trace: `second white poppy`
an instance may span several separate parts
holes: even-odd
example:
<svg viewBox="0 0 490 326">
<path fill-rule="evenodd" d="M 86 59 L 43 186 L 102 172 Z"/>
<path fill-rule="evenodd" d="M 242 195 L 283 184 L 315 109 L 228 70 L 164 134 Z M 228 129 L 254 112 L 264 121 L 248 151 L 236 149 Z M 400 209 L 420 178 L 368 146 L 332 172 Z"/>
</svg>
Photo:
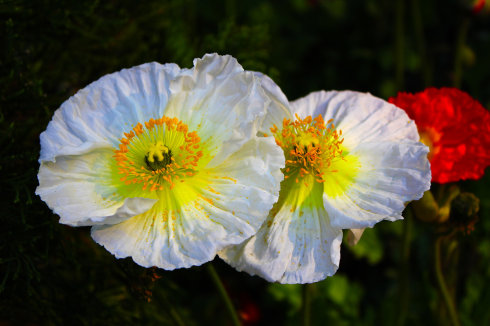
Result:
<svg viewBox="0 0 490 326">
<path fill-rule="evenodd" d="M 339 266 L 342 229 L 357 229 L 371 227 L 383 220 L 395 221 L 402 218 L 401 214 L 407 202 L 421 197 L 430 187 L 431 173 L 427 158 L 428 148 L 420 142 L 415 123 L 399 108 L 369 94 L 347 91 L 319 91 L 291 103 L 290 113 L 283 110 L 271 111 L 265 121 L 263 132 L 269 131 L 283 150 L 286 157 L 286 165 L 283 171 L 285 179 L 282 183 L 279 197 L 265 222 L 256 235 L 239 245 L 229 247 L 219 253 L 220 257 L 239 270 L 258 275 L 268 280 L 283 283 L 309 283 L 319 281 L 334 274 Z"/>
</svg>

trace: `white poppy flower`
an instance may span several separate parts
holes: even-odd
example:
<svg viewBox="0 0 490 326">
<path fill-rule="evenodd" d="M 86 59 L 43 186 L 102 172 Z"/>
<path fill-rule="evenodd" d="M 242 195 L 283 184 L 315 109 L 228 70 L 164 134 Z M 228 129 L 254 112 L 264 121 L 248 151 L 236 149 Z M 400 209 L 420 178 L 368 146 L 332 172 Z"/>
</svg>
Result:
<svg viewBox="0 0 490 326">
<path fill-rule="evenodd" d="M 428 148 L 420 142 L 416 126 L 401 109 L 371 95 L 349 91 L 314 92 L 292 103 L 289 114 L 275 108 L 269 113 L 276 118 L 266 117 L 265 122 L 284 120 L 270 129 L 286 157 L 286 165 L 283 171 L 285 178 L 281 185 L 280 195 L 266 221 L 257 234 L 240 245 L 228 247 L 219 253 L 220 257 L 239 270 L 258 275 L 268 280 L 283 283 L 309 283 L 319 281 L 334 274 L 339 266 L 342 229 L 363 229 L 383 220 L 395 221 L 402 218 L 401 214 L 407 202 L 419 198 L 430 186 L 430 168 L 427 158 Z"/>
<path fill-rule="evenodd" d="M 41 146 L 38 194 L 60 218 L 60 222 L 74 226 L 92 225 L 92 238 L 118 258 L 131 256 L 135 262 L 145 267 L 156 266 L 168 270 L 202 264 L 214 258 L 217 251 L 229 245 L 239 243 L 256 233 L 278 196 L 280 181 L 284 178 L 280 170 L 284 165 L 284 155 L 271 138 L 255 137 L 268 107 L 288 102 L 278 88 L 270 85 L 270 79 L 244 70 L 233 57 L 213 54 L 195 60 L 192 69 L 181 69 L 175 64 L 148 63 L 108 75 L 89 85 L 62 104 L 41 136 Z"/>
</svg>

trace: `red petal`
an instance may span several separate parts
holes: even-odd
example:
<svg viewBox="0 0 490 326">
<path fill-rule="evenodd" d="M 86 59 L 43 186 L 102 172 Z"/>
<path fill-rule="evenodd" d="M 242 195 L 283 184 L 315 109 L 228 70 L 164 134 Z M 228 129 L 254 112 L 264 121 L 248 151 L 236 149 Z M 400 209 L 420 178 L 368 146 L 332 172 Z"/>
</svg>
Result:
<svg viewBox="0 0 490 326">
<path fill-rule="evenodd" d="M 490 146 L 490 112 L 483 107 L 480 103 L 472 98 L 466 93 L 454 88 L 429 88 L 424 91 L 416 94 L 400 93 L 395 97 L 390 98 L 389 102 L 405 110 L 410 118 L 416 121 L 419 132 L 431 135 L 438 135 L 432 138 L 431 166 L 432 174 L 432 181 L 440 183 L 444 183 L 467 179 L 477 179 L 481 178 L 486 167 L 490 165 L 490 155 L 488 150 Z"/>
</svg>

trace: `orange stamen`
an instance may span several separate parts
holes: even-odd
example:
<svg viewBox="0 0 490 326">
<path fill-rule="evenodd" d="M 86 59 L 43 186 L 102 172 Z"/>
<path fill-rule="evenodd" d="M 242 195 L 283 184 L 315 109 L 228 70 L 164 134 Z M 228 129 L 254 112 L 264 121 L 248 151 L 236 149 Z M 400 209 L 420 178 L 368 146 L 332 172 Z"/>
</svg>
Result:
<svg viewBox="0 0 490 326">
<path fill-rule="evenodd" d="M 294 173 L 296 183 L 298 183 L 299 179 L 311 174 L 315 176 L 315 180 L 320 183 L 324 183 L 323 172 L 330 166 L 334 160 L 343 159 L 342 148 L 343 139 L 341 130 L 336 130 L 332 118 L 325 123 L 321 114 L 313 119 L 311 116 L 302 119 L 295 113 L 295 122 L 284 118 L 281 130 L 275 124 L 270 130 L 275 138 L 276 144 L 282 148 L 286 157 L 286 167 L 284 171 L 286 179 Z M 337 170 L 331 170 L 327 172 L 337 172 Z"/>
<path fill-rule="evenodd" d="M 156 119 L 151 119 L 143 124 L 139 123 L 135 126 L 128 133 L 124 133 L 125 137 L 120 139 L 120 143 L 118 149 L 114 150 L 114 158 L 118 167 L 118 174 L 122 175 L 120 181 L 126 185 L 137 184 L 142 184 L 142 189 L 146 191 L 164 190 L 165 184 L 171 189 L 175 186 L 173 179 L 185 178 L 195 175 L 199 160 L 203 155 L 201 140 L 196 131 L 188 132 L 188 126 L 178 119 L 164 116 L 162 118 Z M 169 132 L 180 133 L 184 143 L 168 148 L 171 155 L 169 163 L 162 167 L 157 169 L 138 164 L 138 169 L 134 162 L 145 162 L 145 157 L 135 157 L 133 146 L 135 141 L 143 137 L 138 146 L 140 146 L 156 135 Z M 155 144 L 150 143 L 149 147 Z M 164 139 L 158 141 L 164 141 Z"/>
</svg>

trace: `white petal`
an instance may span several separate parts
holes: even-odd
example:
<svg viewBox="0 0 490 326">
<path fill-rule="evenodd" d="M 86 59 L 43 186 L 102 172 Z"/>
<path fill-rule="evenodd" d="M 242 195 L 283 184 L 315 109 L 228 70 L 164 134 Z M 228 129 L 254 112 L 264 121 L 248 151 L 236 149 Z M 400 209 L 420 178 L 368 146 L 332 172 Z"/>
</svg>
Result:
<svg viewBox="0 0 490 326">
<path fill-rule="evenodd" d="M 183 205 L 180 210 L 167 211 L 163 208 L 166 204 L 163 197 L 150 211 L 115 225 L 96 226 L 92 230 L 92 237 L 118 258 L 131 256 L 135 262 L 143 266 L 156 266 L 169 270 L 202 264 L 213 259 L 217 251 L 229 245 L 240 243 L 256 233 L 276 200 L 282 175 L 279 170 L 284 164 L 284 158 L 281 150 L 268 138 L 254 138 L 215 169 L 199 172 L 205 176 L 207 186 L 201 187 L 201 182 L 193 183 L 191 178 L 186 183 L 189 191 L 194 191 L 200 195 L 194 200 Z M 177 187 L 173 190 L 177 203 L 179 194 L 186 191 Z"/>
<path fill-rule="evenodd" d="M 202 198 L 198 199 L 182 207 L 180 211 L 166 211 L 158 208 L 158 202 L 150 211 L 115 225 L 104 225 L 92 227 L 92 237 L 118 258 L 132 257 L 135 262 L 144 267 L 156 266 L 168 270 L 193 266 L 202 264 L 213 259 L 218 251 L 224 247 L 242 241 L 254 231 L 247 221 L 239 219 L 230 212 L 222 209 Z"/>
<path fill-rule="evenodd" d="M 118 258 L 132 257 L 135 262 L 144 267 L 156 266 L 168 270 L 201 264 L 212 259 L 215 254 L 215 246 L 214 239 L 210 238 L 208 232 L 210 225 L 208 218 L 196 210 L 196 216 L 189 212 L 183 213 L 152 210 L 115 225 L 103 225 L 93 227 L 91 232 L 93 239 L 104 247 Z"/>
<path fill-rule="evenodd" d="M 282 151 L 275 143 L 272 137 L 266 138 L 256 138 L 249 141 L 238 151 L 233 154 L 223 163 L 212 169 L 212 174 L 215 178 L 211 185 L 213 192 L 207 194 L 219 207 L 226 211 L 233 212 L 236 217 L 244 221 L 253 228 L 253 232 L 245 237 L 253 235 L 263 223 L 269 211 L 277 200 L 280 186 L 283 176 L 280 169 L 284 167 L 284 156 Z"/>
<path fill-rule="evenodd" d="M 85 225 L 91 225 L 103 223 L 116 223 L 145 211 L 151 207 L 156 200 L 140 198 L 124 199 L 114 195 L 115 189 L 108 183 L 110 171 L 107 162 L 112 159 L 113 151 L 109 148 L 100 148 L 84 155 L 58 156 L 56 162 L 42 162 L 38 173 L 39 185 L 36 192 L 60 218 L 60 223 L 76 226 Z"/>
<path fill-rule="evenodd" d="M 180 70 L 178 66 L 174 64 L 147 63 L 142 65 L 104 76 L 81 90 L 64 102 L 54 115 L 45 132 L 41 133 L 41 152 L 39 161 L 55 161 L 56 156 L 81 154 L 100 147 L 115 146 L 119 143 L 119 139 L 124 136 L 123 132 L 129 132 L 134 125 L 147 121 L 151 118 L 160 118 L 168 101 L 169 91 L 169 82 Z"/>
<path fill-rule="evenodd" d="M 281 127 L 284 119 L 293 119 L 290 109 L 289 102 L 278 85 L 274 83 L 272 79 L 267 76 L 259 72 L 254 72 L 259 79 L 262 86 L 267 95 L 271 100 L 271 102 L 267 110 L 267 112 L 260 128 L 261 133 L 270 134 L 270 128 L 274 126 Z"/>
<path fill-rule="evenodd" d="M 336 127 L 341 130 L 345 138 L 344 145 L 349 148 L 356 146 L 359 142 L 380 141 L 410 140 L 418 141 L 419 137 L 415 123 L 411 120 L 404 111 L 391 104 L 368 93 L 362 93 L 351 91 L 318 91 L 310 94 L 291 103 L 291 109 L 293 114 L 297 113 L 301 118 L 310 115 L 314 118 L 321 113 L 325 121 L 332 119 Z"/>
<path fill-rule="evenodd" d="M 208 167 L 217 166 L 250 139 L 256 135 L 258 126 L 264 115 L 270 101 L 261 86 L 260 81 L 252 72 L 245 72 L 235 59 L 230 56 L 219 56 L 215 54 L 205 56 L 201 59 L 196 59 L 194 69 L 186 70 L 171 82 L 172 97 L 165 115 L 170 116 L 175 116 L 187 124 L 190 130 L 196 131 L 203 143 L 207 143 L 214 156 Z"/>
<path fill-rule="evenodd" d="M 284 205 L 277 213 L 275 217 L 270 216 L 255 236 L 237 246 L 231 246 L 219 252 L 219 256 L 239 271 L 245 271 L 252 275 L 258 275 L 269 281 L 276 281 L 282 283 L 310 283 L 318 281 L 334 274 L 338 268 L 340 257 L 340 246 L 342 238 L 342 233 L 340 229 L 331 227 L 328 217 L 324 208 L 296 210 L 292 212 L 290 206 Z"/>
<path fill-rule="evenodd" d="M 342 196 L 330 197 L 324 194 L 324 205 L 335 227 L 346 229 L 371 227 L 376 223 L 382 220 L 388 220 L 393 221 L 402 218 L 401 214 L 407 202 L 421 197 L 425 191 L 430 188 L 430 168 L 427 158 L 428 148 L 417 142 L 405 141 L 407 142 L 368 142 L 360 144 L 350 152 L 359 158 L 361 167 L 355 179 Z"/>
</svg>

